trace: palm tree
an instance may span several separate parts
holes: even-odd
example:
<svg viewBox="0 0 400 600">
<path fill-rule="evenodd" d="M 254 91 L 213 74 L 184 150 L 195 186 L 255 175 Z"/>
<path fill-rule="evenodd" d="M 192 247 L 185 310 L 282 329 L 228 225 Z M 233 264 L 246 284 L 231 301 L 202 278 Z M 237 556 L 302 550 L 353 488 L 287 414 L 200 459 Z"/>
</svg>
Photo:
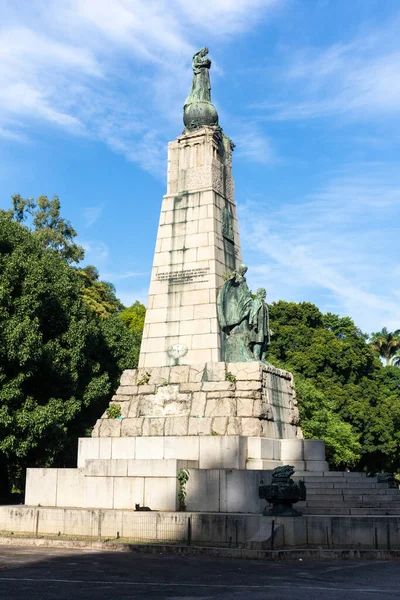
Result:
<svg viewBox="0 0 400 600">
<path fill-rule="evenodd" d="M 399 354 L 400 348 L 400 329 L 390 333 L 385 326 L 381 331 L 370 335 L 370 344 L 373 350 L 379 354 L 385 361 L 386 365 L 395 364 L 395 366 L 400 366 L 400 358 Z"/>
<path fill-rule="evenodd" d="M 398 351 L 394 357 L 393 356 L 392 363 L 393 365 L 400 368 L 400 350 L 399 353 Z"/>
</svg>

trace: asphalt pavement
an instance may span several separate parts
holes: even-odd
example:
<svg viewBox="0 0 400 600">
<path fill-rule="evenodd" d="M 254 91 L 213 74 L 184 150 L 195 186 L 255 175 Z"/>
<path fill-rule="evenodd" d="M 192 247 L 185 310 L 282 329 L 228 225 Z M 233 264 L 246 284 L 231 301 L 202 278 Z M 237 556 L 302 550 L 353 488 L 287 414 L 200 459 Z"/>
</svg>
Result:
<svg viewBox="0 0 400 600">
<path fill-rule="evenodd" d="M 298 560 L 277 562 L 168 555 L 86 550 L 73 550 L 49 548 L 26 548 L 1 546 L 0 551 L 0 600 L 120 600 L 124 599 L 173 600 L 184 598 L 188 600 L 226 599 L 261 600 L 335 600 L 400 599 L 400 561 L 372 561 L 360 560 L 320 561 Z"/>
</svg>

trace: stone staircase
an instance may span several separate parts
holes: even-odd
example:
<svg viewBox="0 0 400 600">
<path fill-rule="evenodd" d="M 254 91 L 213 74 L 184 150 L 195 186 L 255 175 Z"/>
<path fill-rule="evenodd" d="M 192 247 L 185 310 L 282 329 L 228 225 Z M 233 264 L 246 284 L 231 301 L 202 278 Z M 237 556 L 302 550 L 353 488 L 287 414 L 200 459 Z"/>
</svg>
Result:
<svg viewBox="0 0 400 600">
<path fill-rule="evenodd" d="M 396 488 L 390 488 L 388 483 L 378 483 L 376 477 L 367 477 L 365 473 L 357 472 L 341 472 L 330 471 L 310 473 L 297 471 L 293 477 L 295 481 L 302 479 L 306 482 L 307 498 L 305 502 L 300 502 L 295 505 L 303 514 L 310 515 L 400 515 L 400 490 Z"/>
</svg>

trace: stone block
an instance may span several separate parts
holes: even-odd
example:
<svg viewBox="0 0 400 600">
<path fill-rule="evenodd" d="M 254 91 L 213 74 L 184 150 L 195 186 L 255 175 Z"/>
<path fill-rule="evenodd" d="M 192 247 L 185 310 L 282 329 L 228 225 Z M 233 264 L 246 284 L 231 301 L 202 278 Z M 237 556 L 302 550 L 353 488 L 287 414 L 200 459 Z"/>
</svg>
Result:
<svg viewBox="0 0 400 600">
<path fill-rule="evenodd" d="M 116 394 L 118 396 L 132 396 L 137 394 L 139 390 L 139 387 L 135 385 L 125 386 L 120 385 L 117 389 Z"/>
<path fill-rule="evenodd" d="M 56 506 L 57 486 L 57 473 L 58 469 L 42 468 L 28 468 L 26 476 L 25 499 L 25 504 L 35 506 L 39 504 L 43 506 Z"/>
<path fill-rule="evenodd" d="M 228 420 L 227 428 L 226 433 L 228 436 L 234 436 L 239 435 L 240 431 L 240 427 L 241 419 L 237 417 L 229 417 Z"/>
<path fill-rule="evenodd" d="M 100 437 L 119 437 L 121 434 L 121 427 L 122 419 L 103 419 L 100 428 Z"/>
<path fill-rule="evenodd" d="M 135 510 L 135 504 L 139 504 L 144 507 L 144 477 L 131 477 L 117 477 L 114 479 L 113 506 L 114 509 L 122 509 Z"/>
<path fill-rule="evenodd" d="M 92 460 L 87 460 L 84 470 L 85 477 L 113 477 L 118 476 L 123 477 L 128 475 L 128 466 L 127 459 L 96 459 Z"/>
<path fill-rule="evenodd" d="M 228 417 L 215 417 L 217 418 L 213 418 L 211 429 L 211 434 L 214 435 L 219 435 L 223 436 L 227 433 Z"/>
<path fill-rule="evenodd" d="M 164 436 L 158 437 L 138 437 L 136 440 L 136 454 L 135 458 L 140 459 L 160 459 L 164 458 Z"/>
<path fill-rule="evenodd" d="M 206 375 L 206 363 L 202 362 L 201 363 L 195 364 L 190 365 L 189 380 L 190 382 L 197 383 L 202 383 L 203 380 Z"/>
<path fill-rule="evenodd" d="M 292 464 L 291 460 L 292 461 L 302 461 L 304 458 L 304 450 L 303 440 L 293 439 L 282 439 L 281 442 L 281 460 L 288 464 Z"/>
<path fill-rule="evenodd" d="M 234 391 L 235 389 L 235 384 L 228 381 L 207 381 L 203 383 L 202 387 L 202 391 L 208 392 L 217 391 Z"/>
<path fill-rule="evenodd" d="M 85 466 L 85 460 L 88 458 L 92 459 L 99 458 L 99 438 L 79 438 L 78 443 L 78 454 L 77 465 L 79 469 Z"/>
<path fill-rule="evenodd" d="M 229 469 L 220 471 L 220 511 L 231 513 L 261 513 L 264 502 L 258 498 L 258 486 L 263 472 L 248 470 L 234 470 Z"/>
<path fill-rule="evenodd" d="M 247 441 L 248 449 L 248 457 L 256 459 L 280 460 L 280 444 L 279 440 L 275 440 L 258 437 L 249 437 Z"/>
<path fill-rule="evenodd" d="M 205 435 L 207 436 L 211 435 L 211 431 L 212 419 L 211 417 L 200 418 L 194 417 L 190 417 L 189 419 L 188 436 L 201 436 Z"/>
<path fill-rule="evenodd" d="M 165 435 L 168 436 L 188 435 L 189 423 L 189 416 L 177 416 L 175 417 L 170 417 L 166 418 L 165 425 Z"/>
<path fill-rule="evenodd" d="M 206 401 L 205 414 L 206 417 L 221 417 L 236 416 L 236 401 L 231 399 L 210 399 Z"/>
<path fill-rule="evenodd" d="M 164 459 L 179 459 L 193 461 L 199 461 L 199 436 L 181 436 L 177 437 L 169 436 L 164 438 Z"/>
<path fill-rule="evenodd" d="M 320 461 L 306 460 L 305 464 L 306 466 L 305 467 L 306 471 L 313 471 L 311 472 L 317 471 L 317 472 L 322 470 L 325 471 L 330 467 L 326 461 Z"/>
<path fill-rule="evenodd" d="M 127 369 L 129 370 L 125 370 L 121 376 L 120 381 L 120 385 L 123 386 L 136 386 L 137 369 Z"/>
<path fill-rule="evenodd" d="M 118 438 L 111 438 L 111 459 L 133 459 L 135 456 L 135 441 L 136 441 L 134 437 L 122 437 Z"/>
<path fill-rule="evenodd" d="M 128 477 L 176 477 L 179 470 L 181 469 L 194 468 L 198 468 L 198 461 L 192 461 L 176 459 L 136 459 L 128 461 Z"/>
<path fill-rule="evenodd" d="M 185 503 L 188 511 L 217 512 L 220 510 L 219 486 L 220 476 L 220 470 L 205 470 L 189 469 L 189 479 L 186 485 L 186 494 Z"/>
<path fill-rule="evenodd" d="M 84 505 L 84 469 L 58 469 L 56 505 L 60 507 L 79 507 Z"/>
<path fill-rule="evenodd" d="M 194 392 L 192 399 L 190 416 L 195 417 L 203 417 L 205 413 L 206 400 L 206 396 L 205 392 Z"/>
<path fill-rule="evenodd" d="M 261 432 L 261 423 L 259 419 L 251 417 L 252 418 L 243 417 L 241 421 L 241 435 L 249 437 L 256 437 L 260 436 Z"/>
<path fill-rule="evenodd" d="M 166 419 L 164 417 L 156 418 L 149 417 L 145 417 L 143 423 L 142 436 L 162 436 L 164 433 L 164 427 Z"/>
<path fill-rule="evenodd" d="M 140 415 L 138 415 L 139 409 L 140 396 L 135 396 L 131 401 L 129 405 L 129 407 L 128 414 L 124 416 L 126 417 L 131 418 L 136 418 Z"/>
<path fill-rule="evenodd" d="M 189 381 L 190 366 L 183 365 L 185 366 L 177 366 L 171 367 L 169 377 L 169 381 L 171 384 L 176 383 L 188 383 Z"/>
<path fill-rule="evenodd" d="M 84 484 L 84 506 L 94 508 L 113 508 L 113 501 L 114 477 L 85 477 Z"/>
<path fill-rule="evenodd" d="M 129 418 L 123 419 L 121 429 L 121 434 L 123 437 L 134 436 L 141 436 L 143 427 L 144 417 L 138 418 Z"/>
<path fill-rule="evenodd" d="M 324 441 L 320 440 L 303 440 L 304 456 L 305 461 L 325 461 L 325 445 Z"/>
<path fill-rule="evenodd" d="M 236 389 L 239 391 L 260 391 L 262 386 L 262 384 L 261 380 L 249 380 L 247 381 L 237 381 L 236 384 Z"/>
<path fill-rule="evenodd" d="M 202 383 L 200 382 L 196 383 L 192 383 L 188 382 L 190 383 L 181 383 L 179 387 L 180 392 L 182 393 L 193 394 L 193 393 L 200 392 L 202 387 Z"/>
<path fill-rule="evenodd" d="M 177 506 L 178 482 L 176 477 L 152 477 L 150 478 L 145 478 L 144 487 L 144 505 L 147 506 L 153 510 L 164 511 L 177 511 Z"/>
<path fill-rule="evenodd" d="M 110 438 L 100 438 L 99 441 L 99 451 L 98 458 L 101 459 L 111 459 L 111 455 L 112 441 Z"/>
<path fill-rule="evenodd" d="M 253 412 L 254 400 L 246 398 L 238 398 L 237 401 L 237 416 L 240 417 L 251 417 L 253 416 Z"/>
<path fill-rule="evenodd" d="M 100 428 L 102 420 L 100 419 L 98 419 L 95 424 L 92 431 L 91 435 L 94 439 L 95 438 L 99 437 L 100 433 Z"/>
<path fill-rule="evenodd" d="M 226 363 L 226 370 L 232 373 L 235 377 L 238 383 L 240 381 L 255 380 L 261 380 L 262 367 L 261 363 L 257 362 L 246 362 L 242 363 Z"/>
<path fill-rule="evenodd" d="M 247 457 L 247 440 L 239 436 L 205 436 L 200 438 L 199 469 L 229 468 L 238 469 L 244 469 Z"/>
</svg>

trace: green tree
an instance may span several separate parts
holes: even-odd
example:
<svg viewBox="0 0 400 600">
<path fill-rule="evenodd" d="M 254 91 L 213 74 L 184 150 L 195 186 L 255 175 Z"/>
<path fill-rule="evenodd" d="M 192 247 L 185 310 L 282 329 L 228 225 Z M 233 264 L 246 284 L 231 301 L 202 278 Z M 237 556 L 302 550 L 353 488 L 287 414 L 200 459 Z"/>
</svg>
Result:
<svg viewBox="0 0 400 600">
<path fill-rule="evenodd" d="M 146 312 L 145 306 L 138 301 L 136 301 L 132 306 L 126 309 L 121 313 L 121 317 L 123 321 L 128 329 L 141 337 L 143 332 L 145 316 Z"/>
<path fill-rule="evenodd" d="M 11 218 L 21 224 L 28 220 L 28 227 L 30 227 L 41 244 L 46 248 L 50 248 L 58 252 L 61 257 L 69 264 L 80 262 L 84 256 L 84 252 L 83 248 L 75 243 L 74 238 L 78 235 L 69 221 L 61 217 L 60 211 L 61 205 L 58 197 L 56 196 L 50 201 L 47 196 L 40 196 L 36 201 L 32 198 L 23 199 L 18 193 L 12 197 L 13 208 L 6 213 Z"/>
<path fill-rule="evenodd" d="M 77 271 L 83 283 L 83 297 L 85 302 L 91 310 L 95 312 L 99 317 L 103 318 L 116 312 L 120 312 L 125 308 L 121 302 L 116 298 L 114 285 L 108 282 L 99 281 L 99 273 L 93 265 L 89 265 Z"/>
<path fill-rule="evenodd" d="M 85 432 L 105 409 L 123 368 L 135 366 L 138 351 L 136 339 L 125 326 L 117 312 L 101 318 L 84 302 L 84 285 L 80 273 L 68 264 L 64 251 L 43 242 L 42 238 L 15 220 L 6 211 L 0 211 L 0 466 L 7 467 L 9 486 L 21 489 L 26 466 L 72 466 L 76 458 L 76 438 Z"/>
<path fill-rule="evenodd" d="M 372 333 L 370 337 L 370 343 L 373 350 L 381 357 L 385 360 L 386 365 L 390 364 L 395 357 L 397 363 L 397 358 L 400 348 L 400 329 L 390 333 L 385 326 L 380 332 Z"/>
<path fill-rule="evenodd" d="M 400 401 L 400 380 L 396 379 L 399 369 L 392 367 L 383 367 L 375 352 L 367 340 L 368 336 L 362 333 L 347 316 L 343 318 L 330 313 L 323 315 L 316 306 L 309 303 L 289 303 L 280 301 L 270 306 L 271 328 L 274 332 L 268 356 L 270 362 L 294 372 L 302 428 L 306 438 L 319 437 L 325 440 L 328 460 L 334 468 L 349 466 L 365 469 L 372 472 L 384 469 L 394 469 L 400 449 L 397 432 L 399 428 L 398 412 Z"/>
</svg>

